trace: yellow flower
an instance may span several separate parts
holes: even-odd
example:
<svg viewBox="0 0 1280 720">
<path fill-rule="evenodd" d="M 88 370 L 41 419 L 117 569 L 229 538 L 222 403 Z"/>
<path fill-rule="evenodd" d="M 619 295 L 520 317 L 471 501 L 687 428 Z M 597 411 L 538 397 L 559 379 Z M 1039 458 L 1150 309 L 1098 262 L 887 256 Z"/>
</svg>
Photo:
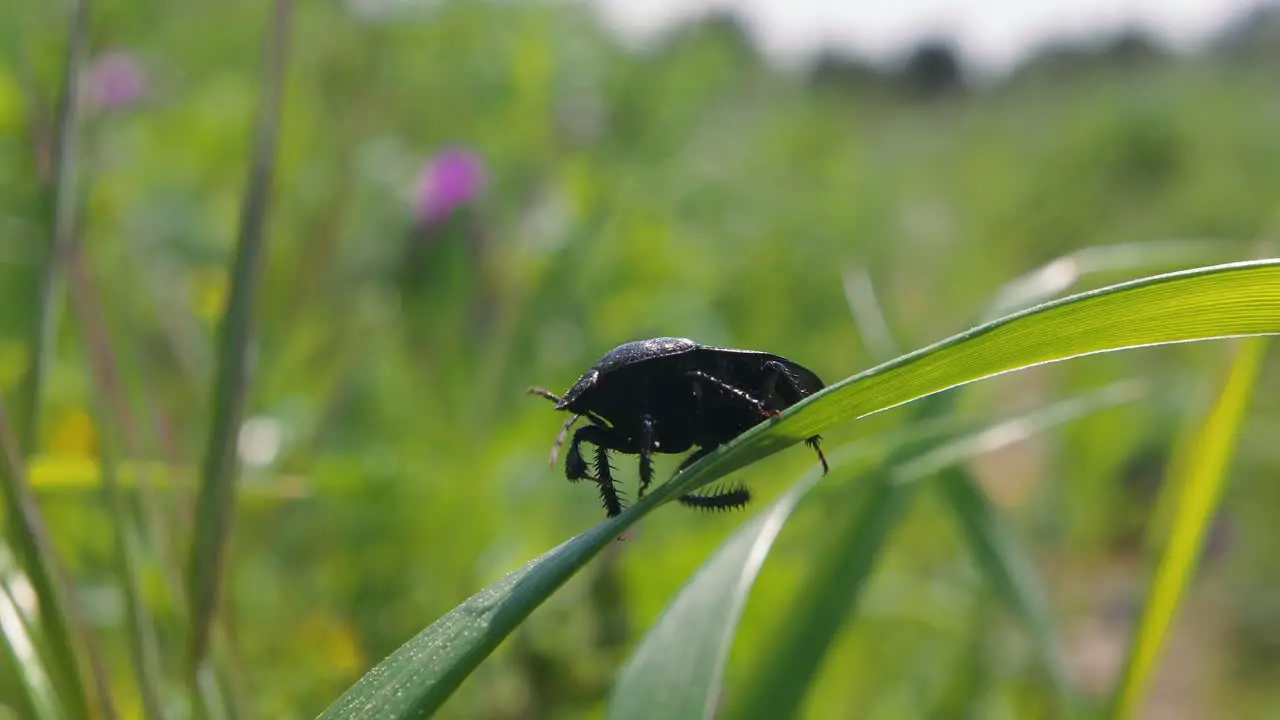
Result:
<svg viewBox="0 0 1280 720">
<path fill-rule="evenodd" d="M 196 272 L 190 283 L 192 304 L 196 315 L 207 322 L 213 322 L 222 316 L 226 300 L 227 288 L 227 280 L 225 271 L 218 267 L 209 267 Z"/>
<path fill-rule="evenodd" d="M 316 653 L 315 657 L 323 659 L 323 664 L 337 674 L 344 676 L 356 673 L 363 667 L 364 661 L 353 629 L 346 623 L 336 618 L 317 612 L 310 615 L 303 621 L 300 636 L 305 646 Z"/>
<path fill-rule="evenodd" d="M 92 419 L 88 413 L 82 410 L 74 410 L 63 417 L 57 424 L 48 444 L 48 450 L 51 455 L 95 456 L 97 451 L 97 433 Z"/>
<path fill-rule="evenodd" d="M 0 68 L 0 135 L 15 133 L 23 124 L 23 112 L 21 95 L 18 84 L 11 75 Z"/>
</svg>

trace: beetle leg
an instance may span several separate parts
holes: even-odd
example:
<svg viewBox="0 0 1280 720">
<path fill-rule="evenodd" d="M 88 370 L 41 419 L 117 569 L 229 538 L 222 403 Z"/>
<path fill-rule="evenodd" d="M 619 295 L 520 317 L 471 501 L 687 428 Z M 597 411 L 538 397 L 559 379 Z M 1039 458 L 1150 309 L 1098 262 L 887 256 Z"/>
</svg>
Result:
<svg viewBox="0 0 1280 720">
<path fill-rule="evenodd" d="M 605 508 L 607 517 L 612 518 L 622 513 L 622 506 L 620 498 L 611 475 L 612 467 L 609 462 L 608 449 L 603 445 L 597 444 L 595 463 L 600 495 Z"/>
<path fill-rule="evenodd" d="M 590 479 L 597 483 L 608 517 L 614 517 L 622 512 L 622 504 L 611 474 L 612 467 L 609 462 L 608 450 L 618 446 L 618 439 L 609 428 L 592 424 L 580 428 L 574 433 L 566 459 L 565 470 L 567 479 L 571 481 Z M 581 451 L 582 442 L 590 442 L 596 446 L 595 459 L 595 477 L 591 477 Z"/>
<path fill-rule="evenodd" d="M 565 467 L 565 474 L 567 479 L 573 483 L 583 479 L 594 479 L 589 475 L 587 465 L 581 453 L 581 445 L 590 433 L 591 426 L 581 428 L 575 433 L 566 456 Z"/>
<path fill-rule="evenodd" d="M 581 415 L 574 415 L 564 424 L 556 439 L 549 456 L 549 465 L 554 466 L 560 449 L 573 425 L 577 422 Z M 526 390 L 527 394 L 538 395 L 559 405 L 561 398 L 543 387 L 531 387 Z M 580 479 L 580 475 L 579 478 L 569 478 L 572 479 Z"/>
<path fill-rule="evenodd" d="M 752 498 L 749 489 L 742 485 L 733 485 L 715 489 L 705 494 L 690 493 L 679 496 L 678 501 L 684 506 L 696 509 L 713 510 L 728 510 L 744 508 Z"/>
<path fill-rule="evenodd" d="M 554 466 L 560 449 L 563 445 L 570 429 L 583 416 L 579 415 L 573 415 L 570 419 L 565 422 L 555 441 L 549 457 L 549 465 Z"/>
<path fill-rule="evenodd" d="M 597 478 L 591 475 L 581 449 L 582 443 L 588 442 L 600 447 L 615 448 L 610 429 L 604 426 L 592 424 L 579 428 L 574 434 L 566 456 L 565 469 L 566 478 L 574 482 L 579 480 L 586 479 L 598 482 Z"/>
<path fill-rule="evenodd" d="M 770 373 L 765 381 L 766 395 L 771 394 L 777 387 L 779 378 L 783 380 L 782 387 L 784 391 L 782 399 L 787 407 L 798 402 L 805 397 L 806 393 L 800 386 L 798 380 L 793 372 L 782 363 L 772 359 L 763 365 Z"/>
<path fill-rule="evenodd" d="M 821 436 L 815 435 L 805 440 L 805 444 L 814 449 L 819 458 L 823 468 L 823 476 L 827 475 L 829 472 L 829 467 L 828 462 L 820 447 Z"/>
<path fill-rule="evenodd" d="M 640 479 L 638 498 L 642 498 L 652 479 L 653 474 L 651 453 L 654 447 L 654 419 L 647 414 L 642 417 L 641 422 L 642 431 L 639 451 L 640 459 L 639 469 Z"/>
<path fill-rule="evenodd" d="M 780 414 L 778 411 L 769 409 L 759 400 L 750 394 L 702 371 L 694 370 L 686 373 L 686 377 L 693 378 L 708 382 L 720 388 L 730 395 L 753 407 L 764 417 L 775 417 Z"/>
<path fill-rule="evenodd" d="M 738 485 L 727 488 L 721 488 L 705 494 L 697 493 L 687 493 L 678 497 L 678 502 L 687 507 L 698 509 L 735 509 L 743 507 L 748 503 L 751 497 L 751 492 L 744 486 Z M 677 474 L 718 449 L 718 445 L 702 446 L 686 458 L 677 469 Z"/>
</svg>

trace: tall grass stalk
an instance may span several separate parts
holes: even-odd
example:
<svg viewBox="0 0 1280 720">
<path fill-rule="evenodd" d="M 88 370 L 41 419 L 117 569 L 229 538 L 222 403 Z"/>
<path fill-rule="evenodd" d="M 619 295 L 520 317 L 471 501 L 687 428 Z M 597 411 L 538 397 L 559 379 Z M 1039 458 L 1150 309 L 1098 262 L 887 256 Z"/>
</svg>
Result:
<svg viewBox="0 0 1280 720">
<path fill-rule="evenodd" d="M 142 700 L 145 717 L 149 720 L 162 720 L 165 716 L 163 701 L 159 694 L 163 684 L 160 653 L 156 638 L 155 622 L 143 598 L 140 555 L 136 527 L 121 486 L 115 436 L 117 432 L 129 436 L 133 425 L 119 389 L 119 375 L 105 322 L 101 316 L 77 247 L 72 246 L 67 255 L 68 286 L 75 315 L 79 321 L 93 376 L 97 396 L 93 403 L 95 424 L 100 428 L 98 453 L 101 470 L 103 499 L 112 522 L 118 575 L 126 606 L 126 629 L 129 640 L 130 657 Z M 148 495 L 149 488 L 140 481 L 137 488 L 140 495 Z"/>
<path fill-rule="evenodd" d="M 1268 342 L 1267 337 L 1243 340 L 1235 354 L 1216 402 L 1197 430 L 1179 449 L 1179 456 L 1173 464 L 1167 487 L 1173 498 L 1173 515 L 1163 551 L 1158 559 L 1141 619 L 1136 628 L 1127 663 L 1114 697 L 1114 715 L 1118 718 L 1136 717 L 1149 685 L 1157 670 L 1161 653 L 1195 573 L 1224 491 L 1241 426 L 1250 403 Z"/>
<path fill-rule="evenodd" d="M 0 643 L 3 643 L 5 657 L 22 690 L 23 696 L 14 700 L 26 717 L 30 717 L 34 720 L 57 720 L 67 715 L 61 705 L 47 668 L 39 656 L 33 627 L 24 614 L 11 589 L 11 580 L 19 574 L 11 564 L 5 563 L 6 567 L 0 568 L 4 576 L 0 578 Z"/>
<path fill-rule="evenodd" d="M 56 549 L 30 487 L 18 441 L 4 406 L 0 402 L 0 483 L 9 513 L 10 533 L 23 567 L 36 593 L 42 627 L 54 659 L 53 672 L 58 683 L 61 697 L 74 717 L 90 717 L 89 682 L 82 669 L 82 653 L 94 686 L 98 713 L 103 719 L 116 716 L 106 671 L 85 623 L 82 604 Z"/>
<path fill-rule="evenodd" d="M 19 396 L 17 430 L 21 450 L 25 454 L 34 453 L 39 445 L 41 409 L 47 370 L 50 363 L 61 307 L 61 261 L 73 239 L 77 201 L 78 165 L 80 125 L 80 74 L 88 44 L 89 0 L 77 0 L 73 8 L 64 62 L 64 72 L 56 124 L 56 138 L 52 151 L 52 175 L 46 184 L 43 200 L 48 216 L 49 237 L 39 263 L 27 341 L 30 358 Z"/>
<path fill-rule="evenodd" d="M 236 440 L 244 412 L 249 382 L 249 349 L 255 297 L 265 246 L 265 231 L 279 125 L 292 5 L 291 0 L 277 0 L 265 46 L 266 61 L 248 180 L 244 196 L 235 258 L 231 273 L 231 288 L 219 330 L 217 363 L 210 422 L 195 513 L 195 529 L 188 570 L 188 593 L 191 623 L 190 658 L 195 679 L 208 651 L 210 629 L 219 597 L 228 539 L 234 510 L 237 479 Z"/>
</svg>

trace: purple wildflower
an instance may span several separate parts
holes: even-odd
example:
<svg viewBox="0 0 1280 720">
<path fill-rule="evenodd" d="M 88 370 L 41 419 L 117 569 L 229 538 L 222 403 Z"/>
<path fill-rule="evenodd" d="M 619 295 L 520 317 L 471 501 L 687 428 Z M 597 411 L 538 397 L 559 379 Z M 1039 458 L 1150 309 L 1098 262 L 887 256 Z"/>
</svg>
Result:
<svg viewBox="0 0 1280 720">
<path fill-rule="evenodd" d="M 484 189 L 487 180 L 484 163 L 481 157 L 465 148 L 451 147 L 443 150 L 430 160 L 419 176 L 415 198 L 417 219 L 421 225 L 430 226 L 439 223 L 460 207 L 472 202 Z"/>
<path fill-rule="evenodd" d="M 107 109 L 123 108 L 142 99 L 147 93 L 148 82 L 145 70 L 140 62 L 132 55 L 122 51 L 113 51 L 101 55 L 94 59 L 87 68 L 86 90 L 91 101 L 99 107 Z"/>
</svg>

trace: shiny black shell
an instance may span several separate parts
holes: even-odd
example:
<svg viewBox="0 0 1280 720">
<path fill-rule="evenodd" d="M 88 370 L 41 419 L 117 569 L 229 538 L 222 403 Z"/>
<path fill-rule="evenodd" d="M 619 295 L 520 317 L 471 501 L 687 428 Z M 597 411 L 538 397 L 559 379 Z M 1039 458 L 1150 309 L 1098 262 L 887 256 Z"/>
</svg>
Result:
<svg viewBox="0 0 1280 720">
<path fill-rule="evenodd" d="M 678 453 L 696 445 L 725 443 L 762 420 L 759 414 L 710 387 L 697 394 L 692 391 L 688 373 L 701 372 L 753 395 L 770 410 L 781 411 L 826 386 L 813 371 L 784 357 L 765 352 L 705 346 L 687 338 L 661 337 L 622 344 L 608 353 L 579 378 L 556 407 L 578 414 L 593 413 L 628 435 L 639 434 L 639 420 L 646 415 L 654 419 L 658 431 L 657 440 L 661 452 Z M 779 365 L 790 377 L 790 383 L 768 381 Z"/>
</svg>

